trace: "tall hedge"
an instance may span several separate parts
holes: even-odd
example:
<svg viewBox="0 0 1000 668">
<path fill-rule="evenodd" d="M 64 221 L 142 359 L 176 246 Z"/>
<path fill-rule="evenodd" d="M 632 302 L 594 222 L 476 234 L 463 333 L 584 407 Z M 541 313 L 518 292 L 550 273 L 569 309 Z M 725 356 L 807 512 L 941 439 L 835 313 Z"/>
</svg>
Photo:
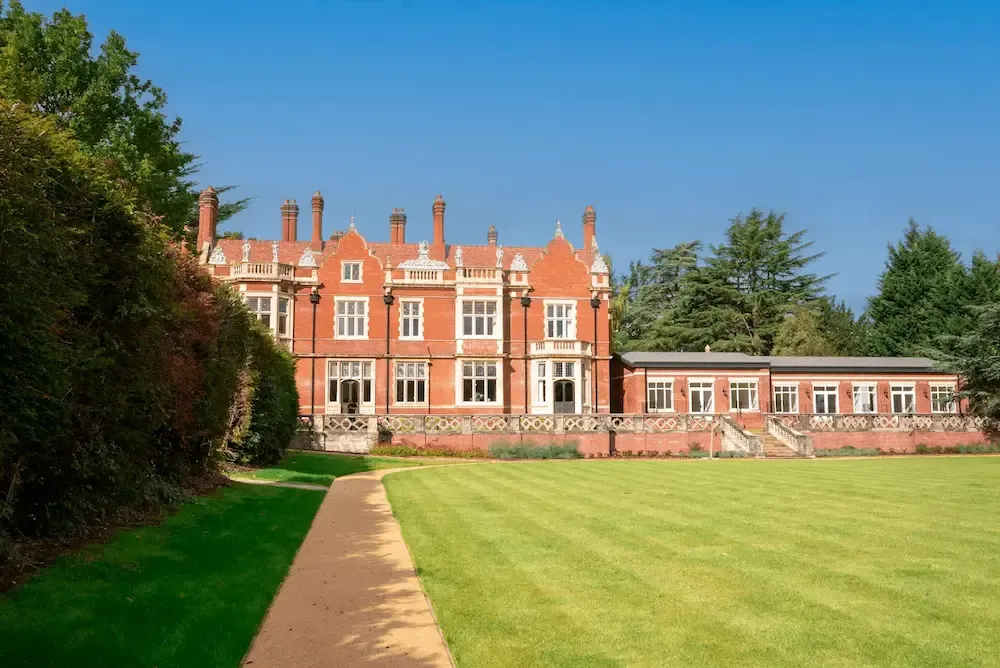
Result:
<svg viewBox="0 0 1000 668">
<path fill-rule="evenodd" d="M 216 284 L 186 251 L 173 246 L 164 227 L 142 207 L 127 184 L 113 179 L 104 165 L 82 154 L 72 137 L 35 113 L 0 99 L 0 323 L 0 535 L 65 535 L 81 532 L 95 524 L 120 521 L 135 512 L 179 499 L 194 479 L 212 472 L 229 442 L 233 411 L 250 389 L 254 397 L 243 441 L 256 443 L 247 460 L 274 459 L 287 444 L 295 427 L 294 371 L 290 361 L 229 289 Z"/>
</svg>

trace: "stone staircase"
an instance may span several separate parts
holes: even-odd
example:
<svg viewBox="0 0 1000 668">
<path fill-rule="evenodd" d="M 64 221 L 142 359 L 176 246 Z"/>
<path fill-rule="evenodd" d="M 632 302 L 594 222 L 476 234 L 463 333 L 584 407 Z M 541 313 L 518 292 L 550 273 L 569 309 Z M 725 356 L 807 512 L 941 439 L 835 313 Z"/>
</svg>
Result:
<svg viewBox="0 0 1000 668">
<path fill-rule="evenodd" d="M 782 442 L 767 432 L 761 431 L 754 431 L 754 434 L 761 439 L 764 457 L 767 458 L 800 458 L 800 455 Z"/>
</svg>

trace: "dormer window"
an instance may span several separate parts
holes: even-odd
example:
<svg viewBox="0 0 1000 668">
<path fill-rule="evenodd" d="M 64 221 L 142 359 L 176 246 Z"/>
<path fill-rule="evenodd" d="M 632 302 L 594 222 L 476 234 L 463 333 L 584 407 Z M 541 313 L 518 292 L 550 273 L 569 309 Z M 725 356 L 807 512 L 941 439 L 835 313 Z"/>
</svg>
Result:
<svg viewBox="0 0 1000 668">
<path fill-rule="evenodd" d="M 342 262 L 342 282 L 362 282 L 362 262 Z"/>
</svg>

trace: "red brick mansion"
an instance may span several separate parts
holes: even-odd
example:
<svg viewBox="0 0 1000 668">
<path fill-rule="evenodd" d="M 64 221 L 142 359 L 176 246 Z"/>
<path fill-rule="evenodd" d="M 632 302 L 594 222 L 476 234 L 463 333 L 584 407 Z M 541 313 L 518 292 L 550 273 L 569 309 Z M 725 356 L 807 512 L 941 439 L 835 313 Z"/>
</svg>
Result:
<svg viewBox="0 0 1000 668">
<path fill-rule="evenodd" d="M 495 228 L 485 231 L 485 245 L 454 244 L 446 242 L 445 201 L 439 195 L 432 204 L 432 236 L 429 241 L 407 242 L 407 214 L 397 208 L 388 216 L 389 242 L 369 241 L 354 224 L 324 240 L 322 196 L 317 192 L 311 199 L 311 235 L 299 240 L 299 207 L 293 199 L 281 205 L 281 237 L 275 241 L 223 239 L 216 237 L 218 198 L 210 187 L 201 196 L 197 247 L 202 264 L 245 296 L 248 305 L 295 357 L 302 415 L 315 416 L 314 430 L 330 444 L 347 442 L 339 436 L 397 434 L 413 441 L 475 447 L 499 436 L 554 438 L 573 434 L 584 450 L 682 451 L 717 435 L 719 446 L 761 454 L 768 447 L 806 455 L 815 448 L 877 441 L 888 448 L 910 450 L 918 443 L 951 444 L 983 439 L 952 397 L 958 378 L 936 371 L 929 361 L 868 358 L 760 358 L 712 353 L 632 353 L 614 358 L 610 347 L 609 270 L 597 247 L 596 212 L 589 206 L 584 210 L 577 248 L 557 221 L 545 247 L 502 246 Z"/>
</svg>

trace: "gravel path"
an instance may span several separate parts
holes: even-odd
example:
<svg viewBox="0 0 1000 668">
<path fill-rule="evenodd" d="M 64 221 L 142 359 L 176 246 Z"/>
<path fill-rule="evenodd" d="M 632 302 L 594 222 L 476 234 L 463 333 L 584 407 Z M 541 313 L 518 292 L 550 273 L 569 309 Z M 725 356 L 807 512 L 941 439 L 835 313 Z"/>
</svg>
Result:
<svg viewBox="0 0 1000 668">
<path fill-rule="evenodd" d="M 368 667 L 451 668 L 453 663 L 389 505 L 381 480 L 385 474 L 401 469 L 389 469 L 356 474 L 334 480 L 243 664 L 257 668 Z"/>
</svg>

